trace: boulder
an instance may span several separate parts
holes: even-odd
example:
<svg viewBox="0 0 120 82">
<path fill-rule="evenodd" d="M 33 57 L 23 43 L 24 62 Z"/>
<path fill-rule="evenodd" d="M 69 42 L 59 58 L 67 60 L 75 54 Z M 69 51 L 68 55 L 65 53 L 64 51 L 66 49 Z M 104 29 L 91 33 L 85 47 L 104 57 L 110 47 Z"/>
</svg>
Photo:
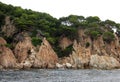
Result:
<svg viewBox="0 0 120 82">
<path fill-rule="evenodd" d="M 17 63 L 16 64 L 16 59 L 12 51 L 10 51 L 12 50 L 6 47 L 7 46 L 0 45 L 0 65 L 4 67 L 5 68 L 15 68 Z"/>
<path fill-rule="evenodd" d="M 64 64 L 66 65 L 66 68 L 72 68 L 72 65 L 69 63 Z"/>
<path fill-rule="evenodd" d="M 90 66 L 94 68 L 103 69 L 111 69 L 120 67 L 120 64 L 115 58 L 107 56 L 106 56 L 92 55 L 90 58 Z"/>
<path fill-rule="evenodd" d="M 56 62 L 56 67 L 59 68 L 64 68 L 64 65 L 57 63 Z"/>
</svg>

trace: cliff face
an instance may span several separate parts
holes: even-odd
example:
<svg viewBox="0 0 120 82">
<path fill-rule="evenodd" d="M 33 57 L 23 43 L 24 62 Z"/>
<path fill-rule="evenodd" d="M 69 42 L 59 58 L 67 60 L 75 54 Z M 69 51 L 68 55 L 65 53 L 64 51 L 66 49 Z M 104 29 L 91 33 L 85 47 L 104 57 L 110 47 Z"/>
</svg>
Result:
<svg viewBox="0 0 120 82">
<path fill-rule="evenodd" d="M 55 53 L 48 41 L 44 38 L 42 44 L 40 46 L 38 51 L 36 51 L 36 48 L 32 45 L 31 40 L 31 38 L 29 37 L 25 37 L 25 39 L 21 42 L 22 41 L 18 42 L 18 43 L 15 48 L 14 52 L 17 59 L 19 63 L 21 63 L 23 66 L 23 68 L 32 68 L 30 67 L 39 68 L 55 68 L 55 65 L 58 60 L 57 54 Z"/>
<path fill-rule="evenodd" d="M 58 59 L 57 55 L 52 48 L 48 41 L 44 38 L 42 43 L 37 54 L 36 53 L 36 58 L 34 64 L 33 63 L 34 67 L 47 68 L 53 68 L 57 67 L 55 66 L 58 61 Z"/>
<path fill-rule="evenodd" d="M 9 16 L 6 16 L 5 21 L 5 25 L 2 26 L 2 32 L 5 34 L 3 35 L 8 37 L 11 36 L 15 33 L 16 29 L 13 23 L 13 21 L 11 21 Z M 8 31 L 8 29 L 9 29 L 9 30 Z"/>
<path fill-rule="evenodd" d="M 31 38 L 29 37 L 25 37 L 23 41 L 18 42 L 17 45 L 16 45 L 14 50 L 15 56 L 17 59 L 19 63 L 21 63 L 25 62 L 25 59 L 29 56 L 29 52 L 30 52 L 33 47 L 34 49 L 34 47 L 31 42 Z"/>
<path fill-rule="evenodd" d="M 8 48 L 4 45 L 6 45 L 6 41 L 2 38 L 0 36 L 0 65 L 4 68 L 15 68 L 17 64 L 16 61 L 16 59 L 11 49 Z"/>
<path fill-rule="evenodd" d="M 61 37 L 59 43 L 59 45 L 63 51 L 66 47 L 67 47 L 73 43 L 69 38 L 65 37 Z"/>
<path fill-rule="evenodd" d="M 25 68 L 54 68 L 58 67 L 77 68 L 95 68 L 106 69 L 119 68 L 120 66 L 120 38 L 114 33 L 115 38 L 114 39 L 114 40 L 109 43 L 105 42 L 103 39 L 103 35 L 101 35 L 95 39 L 94 40 L 89 36 L 85 34 L 85 29 L 79 29 L 78 32 L 78 38 L 73 41 L 65 37 L 60 38 L 59 44 L 58 45 L 62 48 L 60 49 L 65 50 L 69 45 L 73 44 L 73 49 L 70 54 L 66 54 L 68 55 L 68 57 L 64 57 L 59 59 L 56 53 L 53 49 L 52 47 L 46 39 L 46 38 L 43 39 L 41 45 L 39 45 L 39 48 L 32 45 L 31 38 L 27 32 L 22 32 L 16 35 L 17 37 L 13 39 L 17 39 L 16 42 L 18 44 L 10 43 L 12 44 L 16 45 L 15 46 L 14 50 L 12 50 L 6 46 L 7 42 L 1 37 L 0 38 L 0 67 L 3 68 L 20 68 L 18 69 Z M 15 27 L 9 17 L 6 17 L 5 21 L 5 25 L 2 27 L 2 31 L 5 35 L 3 36 L 10 37 L 15 33 Z M 9 38 L 8 39 L 9 41 Z"/>
<path fill-rule="evenodd" d="M 120 57 L 119 59 L 120 54 L 119 39 L 117 35 L 115 34 L 114 33 L 115 37 L 115 40 L 110 43 L 106 43 L 105 40 L 104 42 L 102 36 L 98 37 L 96 40 L 92 40 L 88 35 L 87 37 L 84 33 L 85 30 L 80 29 L 79 32 L 79 40 L 77 43 L 76 39 L 73 43 L 73 49 L 72 54 L 69 55 L 69 57 L 65 57 L 63 60 L 63 64 L 65 63 L 69 63 L 75 68 L 92 68 L 90 67 L 95 68 L 108 69 L 117 68 L 115 67 L 120 67 Z M 89 46 L 88 44 L 89 42 Z"/>
</svg>

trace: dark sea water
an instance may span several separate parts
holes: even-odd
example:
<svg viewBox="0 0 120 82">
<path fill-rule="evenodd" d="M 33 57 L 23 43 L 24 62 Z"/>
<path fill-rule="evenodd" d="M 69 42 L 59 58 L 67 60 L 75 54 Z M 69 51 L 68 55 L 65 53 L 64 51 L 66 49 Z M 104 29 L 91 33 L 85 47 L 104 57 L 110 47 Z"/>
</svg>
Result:
<svg viewBox="0 0 120 82">
<path fill-rule="evenodd" d="M 33 69 L 31 70 L 20 70 L 16 71 L 12 70 L 0 71 L 0 82 L 120 82 L 120 69 L 112 70 L 98 70 L 94 69 L 78 70 L 58 69 L 54 70 L 56 69 Z"/>
</svg>

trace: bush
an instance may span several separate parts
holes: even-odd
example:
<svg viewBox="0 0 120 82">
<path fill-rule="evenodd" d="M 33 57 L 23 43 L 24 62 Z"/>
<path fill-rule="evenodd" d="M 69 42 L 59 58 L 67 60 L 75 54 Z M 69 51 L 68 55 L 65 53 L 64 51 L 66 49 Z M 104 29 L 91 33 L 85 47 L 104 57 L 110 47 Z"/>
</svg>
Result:
<svg viewBox="0 0 120 82">
<path fill-rule="evenodd" d="M 88 41 L 85 46 L 86 46 L 87 49 L 90 45 L 90 43 Z"/>
<path fill-rule="evenodd" d="M 32 37 L 32 44 L 35 46 L 40 45 L 42 41 L 42 40 L 36 37 Z"/>
<path fill-rule="evenodd" d="M 98 27 L 89 27 L 91 28 L 86 28 L 85 33 L 86 35 L 90 36 L 92 40 L 96 39 L 101 35 L 102 35 L 104 31 L 100 28 Z"/>
<path fill-rule="evenodd" d="M 60 57 L 65 57 L 66 56 L 67 57 L 72 53 L 73 49 L 73 44 L 70 45 L 63 50 L 58 46 L 55 48 L 54 49 L 56 52 L 59 58 Z"/>
<path fill-rule="evenodd" d="M 55 44 L 56 40 L 56 38 L 50 37 L 47 38 L 47 39 L 51 44 Z"/>
<path fill-rule="evenodd" d="M 91 37 L 92 40 L 97 39 L 99 35 L 100 37 L 101 33 L 98 31 L 92 30 L 88 30 L 84 32 L 86 33 L 84 34 L 86 34 Z"/>
<path fill-rule="evenodd" d="M 13 45 L 8 43 L 6 44 L 5 45 L 5 46 L 11 49 L 14 49 Z"/>
<path fill-rule="evenodd" d="M 114 40 L 115 37 L 112 32 L 105 32 L 103 35 L 103 40 L 107 42 L 108 43 L 109 43 Z"/>
</svg>

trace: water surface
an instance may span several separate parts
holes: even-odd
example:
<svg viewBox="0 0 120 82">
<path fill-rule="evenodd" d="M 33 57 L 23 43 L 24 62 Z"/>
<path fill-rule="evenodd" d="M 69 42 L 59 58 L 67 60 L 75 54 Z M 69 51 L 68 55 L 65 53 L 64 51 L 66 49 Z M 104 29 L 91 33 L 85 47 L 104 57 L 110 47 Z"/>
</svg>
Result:
<svg viewBox="0 0 120 82">
<path fill-rule="evenodd" d="M 112 70 L 98 70 L 94 69 L 80 70 L 75 70 L 55 69 L 57 70 L 53 69 L 34 69 L 30 70 L 23 70 L 13 71 L 15 70 L 0 71 L 0 82 L 120 82 L 120 69 Z"/>
</svg>

